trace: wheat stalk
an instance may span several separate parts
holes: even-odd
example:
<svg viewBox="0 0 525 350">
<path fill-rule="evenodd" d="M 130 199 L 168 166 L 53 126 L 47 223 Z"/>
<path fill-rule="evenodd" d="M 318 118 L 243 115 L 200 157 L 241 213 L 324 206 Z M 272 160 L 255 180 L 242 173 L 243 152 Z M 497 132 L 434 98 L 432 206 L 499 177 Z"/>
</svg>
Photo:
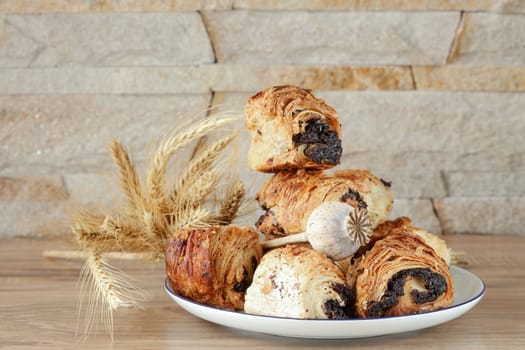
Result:
<svg viewBox="0 0 525 350">
<path fill-rule="evenodd" d="M 99 251 L 92 249 L 87 252 L 88 256 L 80 276 L 80 294 L 78 310 L 79 320 L 83 310 L 82 300 L 87 299 L 87 303 L 85 309 L 86 316 L 84 326 L 83 335 L 86 336 L 95 331 L 99 322 L 102 323 L 113 341 L 113 311 L 122 307 L 140 307 L 140 302 L 145 300 L 144 294 L 130 283 L 131 278 L 118 269 L 109 265 L 106 260 Z M 79 332 L 80 321 L 77 324 L 77 335 Z"/>
<path fill-rule="evenodd" d="M 158 212 L 158 210 L 151 211 L 143 211 L 142 222 L 144 229 L 145 235 L 148 237 L 153 249 L 158 256 L 162 256 L 164 253 L 167 238 L 169 237 L 170 229 L 169 224 L 164 215 Z"/>
<path fill-rule="evenodd" d="M 138 251 L 149 250 L 153 246 L 154 246 L 152 238 L 144 235 L 144 231 L 134 217 L 130 217 L 123 220 L 119 218 L 114 218 L 110 216 L 106 216 L 100 226 L 100 231 L 104 233 L 107 236 L 113 235 L 115 243 L 114 244 L 117 249 L 121 251 Z"/>
<path fill-rule="evenodd" d="M 190 207 L 176 213 L 175 219 L 173 223 L 170 227 L 172 233 L 186 227 L 206 227 L 210 225 L 209 223 L 210 213 L 206 208 L 199 207 L 195 208 Z"/>
<path fill-rule="evenodd" d="M 201 173 L 209 168 L 214 163 L 221 153 L 231 142 L 237 135 L 236 132 L 235 134 L 231 134 L 219 140 L 208 148 L 204 148 L 202 145 L 198 148 L 202 148 L 195 156 L 185 170 L 181 175 L 172 192 L 172 198 L 173 202 L 177 202 L 177 195 L 185 190 L 185 187 L 192 183 L 195 178 L 200 176 Z"/>
<path fill-rule="evenodd" d="M 120 175 L 120 187 L 127 199 L 128 205 L 132 213 L 140 213 L 145 206 L 143 193 L 141 187 L 136 171 L 131 161 L 128 153 L 122 144 L 113 139 L 109 146 L 112 157 Z"/>
<path fill-rule="evenodd" d="M 114 140 L 110 145 L 111 154 L 120 174 L 120 182 L 121 188 L 127 198 L 131 213 L 138 222 L 138 226 L 142 225 L 146 243 L 152 247 L 155 251 L 162 252 L 164 246 L 163 241 L 166 240 L 168 227 L 166 220 L 155 205 L 155 202 L 147 202 L 144 197 L 137 174 L 130 160 L 128 153 L 121 144 Z"/>
<path fill-rule="evenodd" d="M 231 223 L 238 213 L 243 201 L 245 194 L 245 189 L 244 185 L 239 179 L 230 183 L 227 189 L 225 197 L 222 201 L 220 205 L 219 214 L 215 218 L 218 224 L 226 225 Z"/>
<path fill-rule="evenodd" d="M 104 221 L 105 216 L 84 211 L 75 215 L 71 228 L 73 234 L 77 241 L 83 249 L 88 249 L 88 247 L 96 247 L 101 250 L 105 250 L 105 248 L 113 248 L 115 245 L 115 238 L 113 232 L 108 237 L 107 233 L 100 230 L 100 226 Z"/>
<path fill-rule="evenodd" d="M 177 207 L 180 211 L 181 208 L 191 207 L 195 208 L 201 205 L 205 200 L 216 188 L 218 182 L 219 176 L 218 172 L 214 169 L 210 169 L 203 172 L 190 184 L 177 196 Z"/>
<path fill-rule="evenodd" d="M 174 232 L 183 227 L 205 227 L 212 223 L 212 217 L 221 217 L 225 222 L 234 217 L 242 196 L 239 192 L 228 192 L 219 213 L 214 215 L 202 205 L 208 196 L 215 190 L 221 174 L 214 165 L 220 154 L 236 135 L 232 134 L 221 139 L 206 149 L 203 143 L 198 146 L 196 154 L 175 185 L 171 196 L 168 192 L 166 175 L 168 162 L 177 150 L 196 139 L 201 138 L 217 128 L 238 118 L 207 118 L 183 132 L 172 132 L 161 143 L 153 157 L 146 178 L 146 192 L 142 188 L 137 173 L 126 150 L 122 144 L 113 140 L 109 146 L 113 160 L 118 170 L 120 187 L 126 199 L 128 210 L 121 215 L 102 214 L 83 211 L 72 218 L 71 230 L 87 258 L 81 273 L 81 294 L 87 297 L 86 316 L 83 335 L 87 336 L 100 321 L 113 338 L 113 311 L 120 307 L 138 307 L 143 296 L 132 284 L 129 278 L 119 270 L 109 265 L 103 254 L 110 252 L 145 252 L 154 253 L 158 259 L 162 257 L 168 240 Z M 79 303 L 79 315 L 83 310 Z"/>
<path fill-rule="evenodd" d="M 166 174 L 167 166 L 170 159 L 176 151 L 191 141 L 203 136 L 223 125 L 233 121 L 237 118 L 207 118 L 184 132 L 175 132 L 169 135 L 160 145 L 151 162 L 147 177 L 147 184 L 150 197 L 164 209 L 166 205 L 166 191 L 167 193 Z"/>
<path fill-rule="evenodd" d="M 50 259 L 62 259 L 71 260 L 80 259 L 85 260 L 89 257 L 89 253 L 85 251 L 81 250 L 44 250 L 42 253 L 43 257 Z M 133 253 L 129 252 L 104 252 L 103 255 L 104 257 L 109 259 L 126 260 L 144 260 L 149 258 L 151 254 L 140 252 Z"/>
<path fill-rule="evenodd" d="M 86 249 L 95 249 L 98 251 L 140 251 L 149 250 L 152 245 L 151 241 L 146 239 L 142 231 L 131 218 L 122 222 L 108 215 L 96 214 L 88 212 L 82 212 L 77 214 L 71 227 L 72 232 L 80 246 Z"/>
<path fill-rule="evenodd" d="M 193 159 L 197 156 L 196 155 L 204 151 L 208 141 L 208 135 L 207 135 L 200 137 L 196 143 L 196 144 L 192 152 L 191 159 Z"/>
</svg>

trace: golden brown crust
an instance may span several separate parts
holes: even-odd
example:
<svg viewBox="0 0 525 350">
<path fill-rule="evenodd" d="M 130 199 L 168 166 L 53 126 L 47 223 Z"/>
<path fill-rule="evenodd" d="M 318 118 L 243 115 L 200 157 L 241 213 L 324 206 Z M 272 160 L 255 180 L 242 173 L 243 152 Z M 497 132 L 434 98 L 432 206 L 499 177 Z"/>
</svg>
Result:
<svg viewBox="0 0 525 350">
<path fill-rule="evenodd" d="M 263 253 L 257 233 L 249 227 L 223 226 L 215 226 L 210 228 L 192 229 L 183 229 L 176 232 L 173 238 L 169 240 L 166 252 L 166 271 L 174 292 L 201 303 L 222 308 L 237 310 L 243 309 L 245 291 L 249 285 L 256 267 Z"/>
<path fill-rule="evenodd" d="M 261 232 L 270 238 L 302 232 L 305 230 L 308 217 L 317 206 L 326 201 L 340 201 L 347 202 L 355 208 L 367 208 L 373 228 L 388 218 L 393 202 L 393 195 L 390 190 L 389 185 L 366 170 L 349 170 L 337 172 L 333 175 L 324 173 L 320 171 L 309 171 L 301 170 L 277 173 L 267 180 L 256 196 L 259 204 L 266 212 L 259 220 L 256 225 Z"/>
<path fill-rule="evenodd" d="M 252 284 L 248 289 L 246 294 L 245 311 L 251 313 L 275 316 L 309 319 L 345 319 L 354 316 L 354 297 L 352 292 L 345 283 L 344 276 L 334 263 L 324 254 L 314 250 L 309 244 L 293 244 L 274 249 L 265 254 L 254 275 Z"/>
<path fill-rule="evenodd" d="M 342 151 L 340 126 L 336 111 L 321 99 L 315 97 L 310 90 L 300 88 L 295 86 L 286 85 L 284 86 L 275 86 L 259 92 L 250 98 L 245 106 L 246 124 L 247 129 L 251 132 L 252 138 L 248 156 L 248 163 L 252 169 L 264 172 L 274 172 L 299 168 L 318 169 L 325 169 L 330 168 L 339 163 Z"/>
<path fill-rule="evenodd" d="M 446 262 L 419 236 L 402 232 L 394 232 L 377 241 L 372 248 L 356 261 L 354 265 L 347 274 L 347 283 L 354 285 L 356 293 L 356 312 L 359 317 L 370 317 L 397 316 L 430 311 L 450 306 L 453 301 L 454 286 L 451 274 Z"/>
<path fill-rule="evenodd" d="M 371 248 L 375 243 L 377 241 L 382 239 L 388 235 L 396 233 L 405 233 L 419 236 L 421 238 L 430 246 L 435 250 L 437 254 L 449 264 L 450 262 L 450 251 L 446 244 L 446 242 L 436 235 L 414 225 L 409 217 L 399 217 L 399 218 L 383 222 L 374 229 L 372 235 L 370 242 L 364 247 L 362 247 L 362 251 L 365 251 Z"/>
<path fill-rule="evenodd" d="M 360 248 L 358 252 L 356 252 L 355 256 L 358 257 L 362 255 L 372 248 L 375 243 L 390 234 L 395 232 L 399 232 L 403 227 L 407 227 L 411 224 L 411 220 L 407 217 L 401 217 L 394 220 L 388 220 L 381 223 L 375 227 L 368 243 Z"/>
</svg>

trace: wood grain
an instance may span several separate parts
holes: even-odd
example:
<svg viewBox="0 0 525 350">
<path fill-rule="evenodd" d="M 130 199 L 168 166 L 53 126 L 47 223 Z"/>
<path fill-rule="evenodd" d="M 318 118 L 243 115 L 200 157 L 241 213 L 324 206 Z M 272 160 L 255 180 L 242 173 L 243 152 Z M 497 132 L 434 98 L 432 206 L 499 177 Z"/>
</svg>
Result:
<svg viewBox="0 0 525 350">
<path fill-rule="evenodd" d="M 163 290 L 164 265 L 141 261 L 112 261 L 139 281 L 139 285 L 149 297 L 144 310 L 123 310 L 116 313 L 113 349 L 220 349 L 269 349 L 359 348 L 384 349 L 511 349 L 524 348 L 525 337 L 525 237 L 513 236 L 492 236 L 458 235 L 445 237 L 449 246 L 456 250 L 465 252 L 468 263 L 465 267 L 482 278 L 487 285 L 487 294 L 475 308 L 460 318 L 433 328 L 395 335 L 361 339 L 337 340 L 306 340 L 264 335 L 225 328 L 199 319 L 185 312 L 170 300 Z M 82 261 L 44 258 L 42 252 L 47 249 L 60 249 L 69 248 L 56 241 L 36 239 L 12 239 L 0 241 L 0 349 L 110 349 L 110 338 L 102 332 L 80 344 L 75 333 L 77 321 L 76 309 L 78 292 L 76 286 Z"/>
</svg>

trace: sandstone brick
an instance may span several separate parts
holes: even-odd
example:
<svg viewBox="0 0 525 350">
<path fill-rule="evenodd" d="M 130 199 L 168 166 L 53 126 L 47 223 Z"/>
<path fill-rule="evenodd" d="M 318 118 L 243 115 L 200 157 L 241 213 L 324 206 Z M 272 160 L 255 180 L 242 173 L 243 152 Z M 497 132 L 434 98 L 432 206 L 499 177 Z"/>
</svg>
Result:
<svg viewBox="0 0 525 350">
<path fill-rule="evenodd" d="M 484 11 L 525 12 L 525 4 L 519 0 L 431 0 L 423 1 L 401 0 L 369 0 L 365 1 L 355 0 L 308 0 L 304 1 L 290 0 L 234 0 L 234 8 L 250 9 L 273 10 L 279 9 L 296 10 L 300 9 L 305 10 L 312 9 L 323 10 L 451 10 Z"/>
<path fill-rule="evenodd" d="M 64 175 L 64 180 L 71 197 L 71 202 L 77 203 L 88 208 L 117 210 L 124 208 L 125 202 L 122 194 L 119 189 L 117 171 L 113 173 L 73 173 Z"/>
<path fill-rule="evenodd" d="M 423 152 L 390 152 L 378 151 L 356 152 L 347 151 L 343 154 L 342 163 L 349 167 L 364 168 L 395 168 L 400 166 L 405 167 L 428 169 L 438 169 L 451 170 L 462 169 L 468 171 L 489 171 L 496 169 L 523 171 L 525 170 L 525 156 L 520 150 L 516 153 L 510 153 L 506 152 L 501 154 L 494 152 L 476 152 L 472 154 L 455 154 L 421 151 Z"/>
<path fill-rule="evenodd" d="M 149 158 L 154 150 L 157 142 L 170 130 L 190 123 L 207 109 L 209 102 L 209 94 L 201 95 L 145 96 L 110 96 L 88 95 L 48 96 L 0 96 L 0 138 L 3 142 L 0 146 L 0 168 L 12 168 L 30 171 L 33 166 L 46 167 L 50 173 L 64 170 L 64 172 L 95 172 L 101 169 L 113 169 L 112 162 L 106 147 L 113 137 L 129 148 L 132 157 L 138 162 Z M 192 150 L 183 150 L 180 157 Z"/>
<path fill-rule="evenodd" d="M 20 200 L 10 201 L 0 200 L 0 216 L 3 220 L 0 220 L 0 238 L 20 236 L 54 234 L 65 231 L 68 223 L 67 201 L 42 201 Z"/>
<path fill-rule="evenodd" d="M 409 68 L 388 66 L 366 67 L 260 66 L 219 64 L 194 67 L 81 67 L 0 69 L 0 94 L 140 94 L 207 93 L 210 89 L 216 91 L 257 91 L 263 86 L 283 84 L 293 84 L 319 90 L 413 90 L 413 82 Z"/>
<path fill-rule="evenodd" d="M 440 223 L 434 212 L 432 201 L 429 199 L 401 199 L 395 198 L 394 203 L 390 217 L 391 220 L 405 215 L 411 219 L 413 224 L 435 234 L 440 234 L 442 232 Z"/>
<path fill-rule="evenodd" d="M 490 234 L 511 234 L 524 235 L 525 218 L 523 214 L 525 210 L 525 197 L 511 198 L 483 197 L 485 198 L 444 198 L 435 200 L 435 207 L 442 223 L 444 232 L 449 233 L 467 233 Z"/>
<path fill-rule="evenodd" d="M 497 171 L 490 171 L 482 172 L 472 171 L 468 172 L 464 171 L 452 171 L 444 173 L 450 197 L 525 197 L 525 172 Z"/>
<path fill-rule="evenodd" d="M 318 90 L 413 90 L 413 81 L 409 67 L 382 66 L 374 67 L 326 66 L 264 66 L 219 64 L 210 69 L 211 88 L 215 91 L 256 91 L 265 86 L 291 84 Z"/>
<path fill-rule="evenodd" d="M 422 169 L 479 170 L 522 168 L 524 159 L 518 155 L 525 153 L 525 145 L 521 140 L 525 130 L 522 112 L 525 108 L 525 100 L 521 93 L 493 93 L 441 92 L 427 91 L 383 92 L 364 91 L 360 92 L 319 92 L 318 95 L 323 98 L 338 111 L 342 125 L 344 150 L 342 162 L 346 167 L 383 168 L 418 168 Z"/>
<path fill-rule="evenodd" d="M 182 0 L 175 1 L 169 0 L 149 0 L 143 1 L 133 0 L 129 1 L 109 0 L 90 1 L 86 0 L 72 1 L 26 0 L 3 0 L 0 4 L 0 11 L 7 13 L 38 13 L 61 12 L 140 12 L 183 11 L 192 11 L 206 9 L 229 9 L 233 7 L 237 9 L 285 10 L 309 10 L 313 9 L 320 10 L 456 10 L 479 11 L 516 12 L 525 12 L 525 5 L 519 0 L 436 0 L 424 1 L 398 0 L 374 0 L 370 1 L 348 0 L 309 0 L 305 1 L 287 0 L 283 1 L 267 0 Z"/>
<path fill-rule="evenodd" d="M 100 13 L 96 14 L 74 14 L 4 15 L 0 29 L 0 66 L 12 67 L 101 66 L 164 66 L 191 65 L 214 62 L 214 58 L 209 39 L 199 14 L 195 13 L 141 13 L 109 14 Z"/>
<path fill-rule="evenodd" d="M 246 198 L 254 199 L 256 193 L 265 181 L 270 175 L 262 173 L 249 169 L 247 161 L 247 153 L 250 143 L 250 135 L 244 124 L 244 106 L 247 100 L 252 95 L 247 93 L 215 93 L 214 96 L 211 109 L 211 115 L 219 115 L 222 113 L 229 113 L 241 116 L 241 120 L 234 128 L 239 134 L 238 138 L 230 148 L 225 151 L 231 156 L 227 157 L 234 162 L 227 162 L 224 168 L 235 174 L 239 174 L 240 178 L 246 186 Z M 231 132 L 231 130 L 227 131 L 209 138 L 209 142 L 212 142 L 219 137 Z"/>
<path fill-rule="evenodd" d="M 521 15 L 513 14 L 477 13 L 465 13 L 449 58 L 449 62 L 473 65 L 494 65 L 499 66 L 512 65 L 521 66 L 525 64 L 525 45 L 523 45 L 523 32 L 525 32 L 525 17 Z"/>
<path fill-rule="evenodd" d="M 232 0 L 179 0 L 175 1 L 171 0 L 129 0 L 125 1 L 117 0 L 99 0 L 95 1 L 85 0 L 70 1 L 58 0 L 54 1 L 44 0 L 3 0 L 0 4 L 0 11 L 7 13 L 32 13 L 73 12 L 144 12 L 181 11 L 193 11 L 203 9 L 227 9 L 232 7 Z"/>
<path fill-rule="evenodd" d="M 391 181 L 392 185 L 391 188 L 395 195 L 395 198 L 424 198 L 443 197 L 447 195 L 440 171 L 435 169 L 419 168 L 383 168 L 381 169 L 370 169 L 374 174 L 387 181 Z M 341 168 L 353 168 L 351 164 L 343 163 L 338 166 Z"/>
<path fill-rule="evenodd" d="M 478 91 L 525 91 L 525 67 L 517 66 L 498 67 L 494 66 L 488 66 L 476 67 L 464 65 L 447 65 L 443 66 L 413 66 L 415 82 L 418 89 L 449 90 Z"/>
<path fill-rule="evenodd" d="M 69 194 L 63 184 L 62 178 L 58 176 L 22 176 L 18 177 L 4 176 L 0 176 L 0 200 L 63 200 L 68 198 Z"/>
<path fill-rule="evenodd" d="M 218 62 L 262 64 L 307 64 L 384 65 L 436 64 L 445 63 L 459 17 L 458 12 L 314 12 L 298 11 L 286 16 L 278 13 L 243 11 L 218 11 L 206 16 L 207 26 L 213 42 Z M 285 32 L 286 39 L 282 38 Z"/>
<path fill-rule="evenodd" d="M 186 67 L 67 67 L 60 68 L 16 68 L 0 69 L 0 94 L 8 95 L 31 94 L 182 94 L 209 93 L 209 88 L 207 68 Z"/>
<path fill-rule="evenodd" d="M 119 175 L 116 169 L 110 169 L 114 171 L 91 173 L 93 172 L 75 173 L 68 173 L 64 174 L 64 181 L 70 195 L 69 201 L 79 208 L 84 207 L 95 210 L 103 210 L 117 212 L 124 212 L 127 208 L 127 199 L 120 188 Z M 149 162 L 136 164 L 136 168 L 142 188 L 145 192 L 146 180 L 145 173 Z M 167 174 L 168 183 L 173 184 L 176 179 L 176 174 L 174 174 L 175 169 L 170 169 Z M 179 168 L 185 165 L 186 159 L 181 159 L 176 162 Z"/>
</svg>

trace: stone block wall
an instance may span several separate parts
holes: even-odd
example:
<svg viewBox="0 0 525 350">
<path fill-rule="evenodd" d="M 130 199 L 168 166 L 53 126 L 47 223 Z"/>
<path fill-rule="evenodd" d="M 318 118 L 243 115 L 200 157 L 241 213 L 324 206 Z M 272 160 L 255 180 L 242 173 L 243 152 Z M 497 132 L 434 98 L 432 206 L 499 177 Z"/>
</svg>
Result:
<svg viewBox="0 0 525 350">
<path fill-rule="evenodd" d="M 118 205 L 119 195 L 107 146 L 113 137 L 127 145 L 140 170 L 158 138 L 173 127 L 204 116 L 208 109 L 242 113 L 245 100 L 257 91 L 276 84 L 294 84 L 310 88 L 338 111 L 344 129 L 344 153 L 341 168 L 367 168 L 393 183 L 396 199 L 392 217 L 407 215 L 418 225 L 437 233 L 525 234 L 525 1 L 515 0 L 446 0 L 424 1 L 392 0 L 283 0 L 215 0 L 79 1 L 1 0 L 0 13 L 0 237 L 31 235 L 54 232 L 72 210 L 84 205 L 104 207 Z M 238 169 L 254 193 L 265 176 L 248 171 L 244 160 L 248 134 L 242 131 Z M 191 147 L 173 164 L 173 171 L 187 160 Z"/>
</svg>

